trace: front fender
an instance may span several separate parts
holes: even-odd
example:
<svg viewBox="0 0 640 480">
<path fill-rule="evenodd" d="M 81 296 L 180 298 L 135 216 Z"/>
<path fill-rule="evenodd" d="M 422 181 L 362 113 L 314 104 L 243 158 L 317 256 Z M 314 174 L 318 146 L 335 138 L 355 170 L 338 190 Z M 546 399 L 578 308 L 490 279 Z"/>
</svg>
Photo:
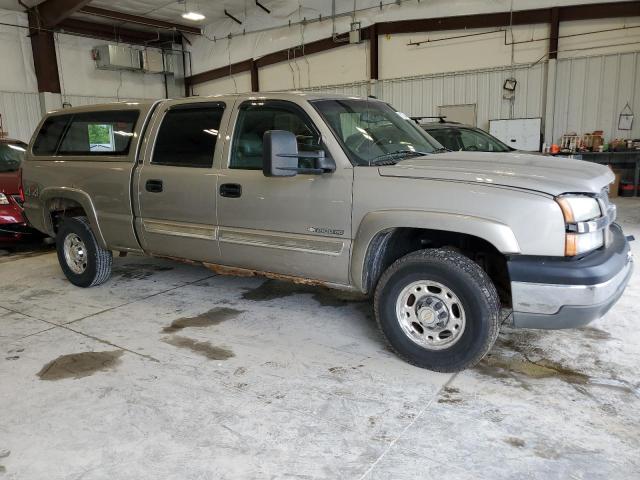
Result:
<svg viewBox="0 0 640 480">
<path fill-rule="evenodd" d="M 81 205 L 85 212 L 89 221 L 92 231 L 96 237 L 99 245 L 103 248 L 107 248 L 105 240 L 99 225 L 96 211 L 93 203 L 89 195 L 85 192 L 78 189 L 66 187 L 47 187 L 40 192 L 39 198 L 45 227 L 47 231 L 51 236 L 55 236 L 55 234 L 49 213 L 50 209 L 49 207 L 52 201 L 56 199 L 66 199 L 74 201 Z"/>
<path fill-rule="evenodd" d="M 361 291 L 365 291 L 364 268 L 368 250 L 374 239 L 380 234 L 398 228 L 419 228 L 446 231 L 471 235 L 482 239 L 490 243 L 500 252 L 506 254 L 517 254 L 521 252 L 516 238 L 510 227 L 495 220 L 460 214 L 417 210 L 383 210 L 369 213 L 362 219 L 354 240 L 351 262 L 351 276 L 354 287 Z"/>
</svg>

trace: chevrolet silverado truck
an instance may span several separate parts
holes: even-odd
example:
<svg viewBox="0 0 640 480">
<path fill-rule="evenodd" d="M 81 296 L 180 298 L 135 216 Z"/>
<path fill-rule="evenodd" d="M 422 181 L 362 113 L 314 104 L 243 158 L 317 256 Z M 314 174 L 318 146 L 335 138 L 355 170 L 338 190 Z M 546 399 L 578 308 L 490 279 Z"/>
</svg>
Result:
<svg viewBox="0 0 640 480">
<path fill-rule="evenodd" d="M 523 328 L 557 329 L 582 326 L 604 315 L 622 294 L 633 270 L 628 240 L 615 222 L 616 210 L 607 198 L 608 185 L 615 179 L 608 168 L 587 162 L 527 155 L 448 151 L 406 116 L 380 100 L 301 93 L 260 93 L 116 104 L 65 109 L 47 114 L 31 139 L 23 169 L 26 217 L 34 227 L 56 238 L 58 261 L 70 283 L 84 288 L 99 285 L 109 279 L 113 252 L 128 252 L 200 262 L 219 274 L 256 275 L 360 292 L 371 296 L 380 329 L 398 356 L 418 366 L 446 373 L 474 366 L 490 350 L 504 321 Z"/>
</svg>

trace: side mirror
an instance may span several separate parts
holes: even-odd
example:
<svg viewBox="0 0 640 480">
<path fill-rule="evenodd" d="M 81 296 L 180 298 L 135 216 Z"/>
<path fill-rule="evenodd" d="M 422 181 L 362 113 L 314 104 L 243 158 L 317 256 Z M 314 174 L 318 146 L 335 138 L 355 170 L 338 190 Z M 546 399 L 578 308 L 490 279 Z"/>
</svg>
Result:
<svg viewBox="0 0 640 480">
<path fill-rule="evenodd" d="M 330 158 L 325 156 L 325 152 L 322 150 L 315 152 L 299 152 L 295 135 L 291 132 L 282 130 L 269 130 L 264 133 L 263 140 L 263 174 L 268 177 L 289 177 L 297 175 L 298 173 L 309 174 L 321 174 L 336 171 L 335 162 Z M 315 168 L 298 168 L 298 162 L 299 158 L 314 158 Z"/>
</svg>

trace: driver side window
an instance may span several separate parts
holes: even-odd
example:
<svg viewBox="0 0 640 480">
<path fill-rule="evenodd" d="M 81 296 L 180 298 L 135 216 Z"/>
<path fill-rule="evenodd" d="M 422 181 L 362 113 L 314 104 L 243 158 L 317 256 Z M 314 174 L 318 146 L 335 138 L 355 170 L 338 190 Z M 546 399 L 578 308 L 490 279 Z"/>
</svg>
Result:
<svg viewBox="0 0 640 480">
<path fill-rule="evenodd" d="M 236 169 L 261 170 L 263 163 L 263 136 L 266 131 L 273 130 L 284 130 L 294 133 L 297 139 L 299 151 L 317 151 L 320 147 L 320 137 L 310 120 L 296 107 L 285 102 L 264 103 L 260 102 L 248 102 L 240 106 L 235 131 L 229 168 Z M 311 168 L 313 159 L 299 159 L 300 168 Z"/>
</svg>

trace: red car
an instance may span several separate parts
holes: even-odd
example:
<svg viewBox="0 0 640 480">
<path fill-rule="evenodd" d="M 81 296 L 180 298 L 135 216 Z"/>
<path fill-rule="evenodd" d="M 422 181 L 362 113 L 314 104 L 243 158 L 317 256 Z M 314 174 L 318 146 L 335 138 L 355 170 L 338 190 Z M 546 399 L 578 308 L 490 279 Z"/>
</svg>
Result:
<svg viewBox="0 0 640 480">
<path fill-rule="evenodd" d="M 27 146 L 24 142 L 0 137 L 0 246 L 8 246 L 13 245 L 23 240 L 32 238 L 35 231 L 28 227 L 22 208 L 23 197 L 20 168 Z"/>
</svg>

